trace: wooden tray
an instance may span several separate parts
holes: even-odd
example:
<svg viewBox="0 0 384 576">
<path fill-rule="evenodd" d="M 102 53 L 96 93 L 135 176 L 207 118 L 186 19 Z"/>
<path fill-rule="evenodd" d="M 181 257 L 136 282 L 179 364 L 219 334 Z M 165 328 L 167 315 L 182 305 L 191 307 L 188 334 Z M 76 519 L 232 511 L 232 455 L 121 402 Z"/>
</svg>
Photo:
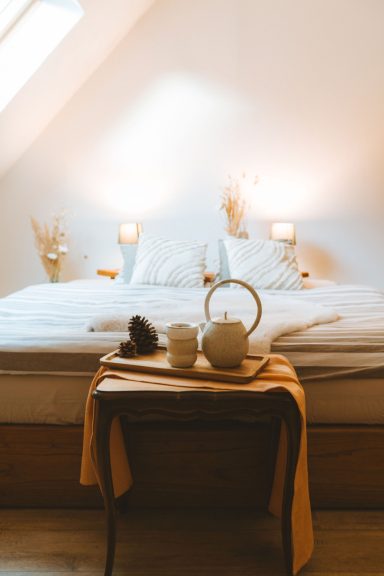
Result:
<svg viewBox="0 0 384 576">
<path fill-rule="evenodd" d="M 189 368 L 174 368 L 166 361 L 166 349 L 157 349 L 153 354 L 146 356 L 141 356 L 130 358 L 121 358 L 118 354 L 116 350 L 108 354 L 100 359 L 100 364 L 109 368 L 175 376 L 182 376 L 188 378 L 193 378 L 243 384 L 251 382 L 266 365 L 269 360 L 269 356 L 248 356 L 239 367 L 222 369 L 212 367 L 201 352 L 198 352 L 198 356 L 195 365 Z"/>
</svg>

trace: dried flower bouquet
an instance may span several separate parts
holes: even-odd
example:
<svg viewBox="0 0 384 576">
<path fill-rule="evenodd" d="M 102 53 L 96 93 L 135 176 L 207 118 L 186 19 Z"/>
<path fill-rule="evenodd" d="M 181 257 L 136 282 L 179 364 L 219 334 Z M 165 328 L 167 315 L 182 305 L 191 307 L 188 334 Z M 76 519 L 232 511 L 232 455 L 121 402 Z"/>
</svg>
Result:
<svg viewBox="0 0 384 576">
<path fill-rule="evenodd" d="M 64 213 L 53 215 L 53 222 L 51 230 L 46 223 L 42 226 L 31 216 L 31 223 L 35 238 L 35 244 L 42 263 L 50 281 L 51 282 L 59 282 L 64 258 L 68 251 L 68 234 L 66 229 Z"/>
<path fill-rule="evenodd" d="M 245 218 L 247 206 L 247 202 L 243 195 L 240 180 L 229 175 L 228 177 L 229 182 L 223 191 L 221 198 L 221 202 L 220 210 L 224 211 L 226 222 L 225 230 L 230 235 L 239 238 L 248 238 L 248 234 L 244 220 Z M 242 179 L 246 180 L 246 175 L 242 174 Z M 255 178 L 254 185 L 259 181 Z"/>
</svg>

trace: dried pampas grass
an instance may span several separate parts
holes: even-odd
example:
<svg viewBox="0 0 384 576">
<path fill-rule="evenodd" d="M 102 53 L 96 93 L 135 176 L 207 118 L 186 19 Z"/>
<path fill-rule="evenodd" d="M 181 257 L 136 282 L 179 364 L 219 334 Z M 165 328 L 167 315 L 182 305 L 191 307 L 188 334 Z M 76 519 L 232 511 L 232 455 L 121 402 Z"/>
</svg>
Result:
<svg viewBox="0 0 384 576">
<path fill-rule="evenodd" d="M 246 199 L 244 197 L 240 180 L 229 175 L 228 177 L 229 182 L 223 191 L 221 198 L 222 203 L 219 209 L 224 211 L 226 222 L 225 231 L 226 229 L 227 234 L 239 238 L 248 238 L 248 233 L 246 229 L 245 221 L 246 211 L 248 207 Z M 243 174 L 241 179 L 245 181 L 247 175 Z M 256 176 L 253 185 L 257 185 L 258 180 Z"/>
<path fill-rule="evenodd" d="M 68 236 L 65 219 L 65 213 L 61 213 L 53 215 L 53 223 L 51 229 L 46 223 L 41 225 L 31 216 L 31 223 L 35 238 L 35 244 L 41 261 L 51 283 L 59 281 L 64 258 L 68 251 Z"/>
</svg>

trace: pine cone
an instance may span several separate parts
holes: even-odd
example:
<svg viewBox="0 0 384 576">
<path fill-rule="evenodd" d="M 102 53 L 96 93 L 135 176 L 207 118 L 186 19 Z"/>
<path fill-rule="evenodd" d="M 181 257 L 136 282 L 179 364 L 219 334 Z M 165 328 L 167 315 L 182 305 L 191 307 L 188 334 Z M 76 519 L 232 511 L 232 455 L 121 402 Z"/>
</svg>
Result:
<svg viewBox="0 0 384 576">
<path fill-rule="evenodd" d="M 128 341 L 121 342 L 119 346 L 118 354 L 119 356 L 124 358 L 128 358 L 136 356 L 136 350 L 137 350 L 135 342 L 131 340 L 126 340 Z"/>
<path fill-rule="evenodd" d="M 138 354 L 149 354 L 156 349 L 158 341 L 158 335 L 153 325 L 144 317 L 136 315 L 129 320 L 128 329 L 131 340 L 135 342 Z"/>
</svg>

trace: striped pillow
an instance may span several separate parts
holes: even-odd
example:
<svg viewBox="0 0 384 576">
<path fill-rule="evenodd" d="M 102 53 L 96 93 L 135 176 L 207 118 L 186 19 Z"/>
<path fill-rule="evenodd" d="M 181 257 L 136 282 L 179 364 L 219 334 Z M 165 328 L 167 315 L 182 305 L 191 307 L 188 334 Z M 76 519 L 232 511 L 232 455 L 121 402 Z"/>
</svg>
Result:
<svg viewBox="0 0 384 576">
<path fill-rule="evenodd" d="M 204 280 L 205 263 L 207 244 L 195 241 L 177 241 L 142 233 L 139 239 L 134 268 L 130 284 L 147 284 L 188 288 L 204 287 Z"/>
<path fill-rule="evenodd" d="M 298 268 L 294 248 L 294 246 L 281 242 L 270 240 L 257 240 L 237 239 L 236 238 L 224 240 L 228 261 L 230 276 L 233 278 L 244 280 L 256 288 L 263 289 L 271 289 L 294 290 L 303 288 L 303 280 Z"/>
</svg>

